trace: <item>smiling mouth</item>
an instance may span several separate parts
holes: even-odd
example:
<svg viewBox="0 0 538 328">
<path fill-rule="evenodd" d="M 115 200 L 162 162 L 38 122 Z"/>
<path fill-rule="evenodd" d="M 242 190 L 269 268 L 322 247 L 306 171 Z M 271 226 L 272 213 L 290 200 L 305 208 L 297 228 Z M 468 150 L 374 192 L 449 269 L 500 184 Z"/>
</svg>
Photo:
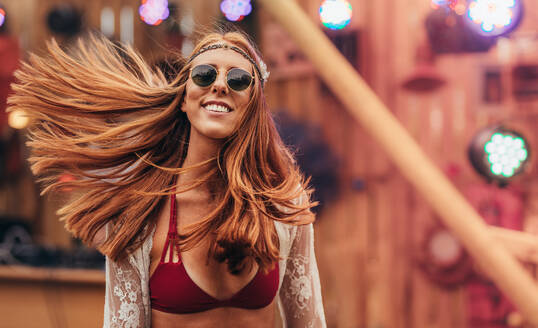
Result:
<svg viewBox="0 0 538 328">
<path fill-rule="evenodd" d="M 222 105 L 212 104 L 202 106 L 207 110 L 213 112 L 217 112 L 226 113 L 231 112 L 231 109 L 228 107 Z"/>
</svg>

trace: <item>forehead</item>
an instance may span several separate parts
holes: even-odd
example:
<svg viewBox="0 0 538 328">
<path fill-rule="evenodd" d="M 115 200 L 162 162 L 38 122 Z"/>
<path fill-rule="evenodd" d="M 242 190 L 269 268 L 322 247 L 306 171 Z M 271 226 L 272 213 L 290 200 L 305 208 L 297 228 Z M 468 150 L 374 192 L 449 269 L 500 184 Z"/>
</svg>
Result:
<svg viewBox="0 0 538 328">
<path fill-rule="evenodd" d="M 251 63 L 239 53 L 233 50 L 229 49 L 216 49 L 207 51 L 199 55 L 192 61 L 192 65 L 195 66 L 201 64 L 210 64 L 214 65 L 218 67 L 224 67 L 228 68 L 235 67 L 244 69 L 249 71 L 251 67 Z"/>
</svg>

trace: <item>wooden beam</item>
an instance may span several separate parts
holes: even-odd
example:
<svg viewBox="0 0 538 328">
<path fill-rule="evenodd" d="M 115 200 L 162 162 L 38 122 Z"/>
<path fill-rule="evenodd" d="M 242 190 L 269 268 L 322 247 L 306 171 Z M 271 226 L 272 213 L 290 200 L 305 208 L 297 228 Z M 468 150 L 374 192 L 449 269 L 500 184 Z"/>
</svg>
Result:
<svg viewBox="0 0 538 328">
<path fill-rule="evenodd" d="M 492 235 L 483 221 L 473 208 L 424 153 L 413 139 L 318 27 L 310 19 L 293 0 L 259 0 L 266 10 L 283 26 L 314 65 L 322 78 L 348 110 L 381 146 L 407 179 L 422 195 L 439 215 L 444 222 L 457 236 L 482 269 L 513 302 L 530 323 L 538 326 L 538 285 L 524 269 Z"/>
<path fill-rule="evenodd" d="M 530 233 L 526 232 L 491 226 L 489 229 L 494 238 L 504 246 L 507 250 L 510 253 L 522 262 L 538 264 L 538 236 Z"/>
</svg>

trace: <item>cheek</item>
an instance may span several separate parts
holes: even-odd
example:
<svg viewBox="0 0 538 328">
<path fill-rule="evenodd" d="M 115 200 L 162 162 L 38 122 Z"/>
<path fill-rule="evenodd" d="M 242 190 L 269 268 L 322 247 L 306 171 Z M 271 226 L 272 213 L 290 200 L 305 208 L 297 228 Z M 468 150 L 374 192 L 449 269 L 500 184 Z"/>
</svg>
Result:
<svg viewBox="0 0 538 328">
<path fill-rule="evenodd" d="M 245 94 L 238 95 L 234 100 L 235 100 L 236 105 L 240 108 L 242 112 L 245 112 L 248 106 L 251 97 L 249 93 L 245 93 Z"/>
<path fill-rule="evenodd" d="M 201 95 L 203 92 L 200 90 L 192 87 L 190 88 L 187 87 L 183 98 L 181 109 L 183 112 L 187 112 L 189 108 L 194 107 L 192 106 L 198 107 L 199 100 Z"/>
</svg>

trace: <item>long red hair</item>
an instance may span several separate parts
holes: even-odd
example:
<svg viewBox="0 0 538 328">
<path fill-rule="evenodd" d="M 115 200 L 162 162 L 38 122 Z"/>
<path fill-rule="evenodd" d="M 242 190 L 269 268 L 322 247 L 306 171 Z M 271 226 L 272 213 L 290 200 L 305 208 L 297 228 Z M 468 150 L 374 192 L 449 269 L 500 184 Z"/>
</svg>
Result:
<svg viewBox="0 0 538 328">
<path fill-rule="evenodd" d="M 16 74 L 17 82 L 13 86 L 14 94 L 8 100 L 10 110 L 24 110 L 32 120 L 29 135 L 31 169 L 44 183 L 43 193 L 63 187 L 81 188 L 85 192 L 58 210 L 68 230 L 87 243 L 91 243 L 99 231 L 108 225 L 108 237 L 98 246 L 101 251 L 115 261 L 138 248 L 151 232 L 166 195 L 173 193 L 175 177 L 190 168 L 181 168 L 187 150 L 190 125 L 185 114 L 180 109 L 190 66 L 187 60 L 173 81 L 168 81 L 160 70 L 151 67 L 129 46 L 115 44 L 101 37 L 91 36 L 65 52 L 53 41 L 48 44 L 48 55 L 44 57 L 32 55 Z M 230 272 L 238 272 L 246 265 L 256 261 L 262 270 L 268 270 L 279 258 L 279 246 L 273 220 L 295 225 L 311 223 L 315 219 L 309 209 L 315 205 L 309 201 L 310 191 L 291 154 L 280 139 L 263 95 L 263 88 L 257 75 L 247 109 L 236 132 L 226 140 L 215 158 L 199 165 L 208 166 L 206 175 L 189 186 L 180 186 L 179 193 L 207 182 L 216 192 L 214 210 L 194 225 L 188 226 L 180 241 L 182 249 L 189 249 L 205 238 L 213 238 L 208 255 L 228 263 Z M 193 53 L 208 45 L 225 42 L 241 48 L 259 63 L 259 54 L 243 34 L 236 32 L 207 34 L 196 46 Z M 57 178 L 66 171 L 78 178 L 73 181 L 61 181 Z"/>
</svg>

